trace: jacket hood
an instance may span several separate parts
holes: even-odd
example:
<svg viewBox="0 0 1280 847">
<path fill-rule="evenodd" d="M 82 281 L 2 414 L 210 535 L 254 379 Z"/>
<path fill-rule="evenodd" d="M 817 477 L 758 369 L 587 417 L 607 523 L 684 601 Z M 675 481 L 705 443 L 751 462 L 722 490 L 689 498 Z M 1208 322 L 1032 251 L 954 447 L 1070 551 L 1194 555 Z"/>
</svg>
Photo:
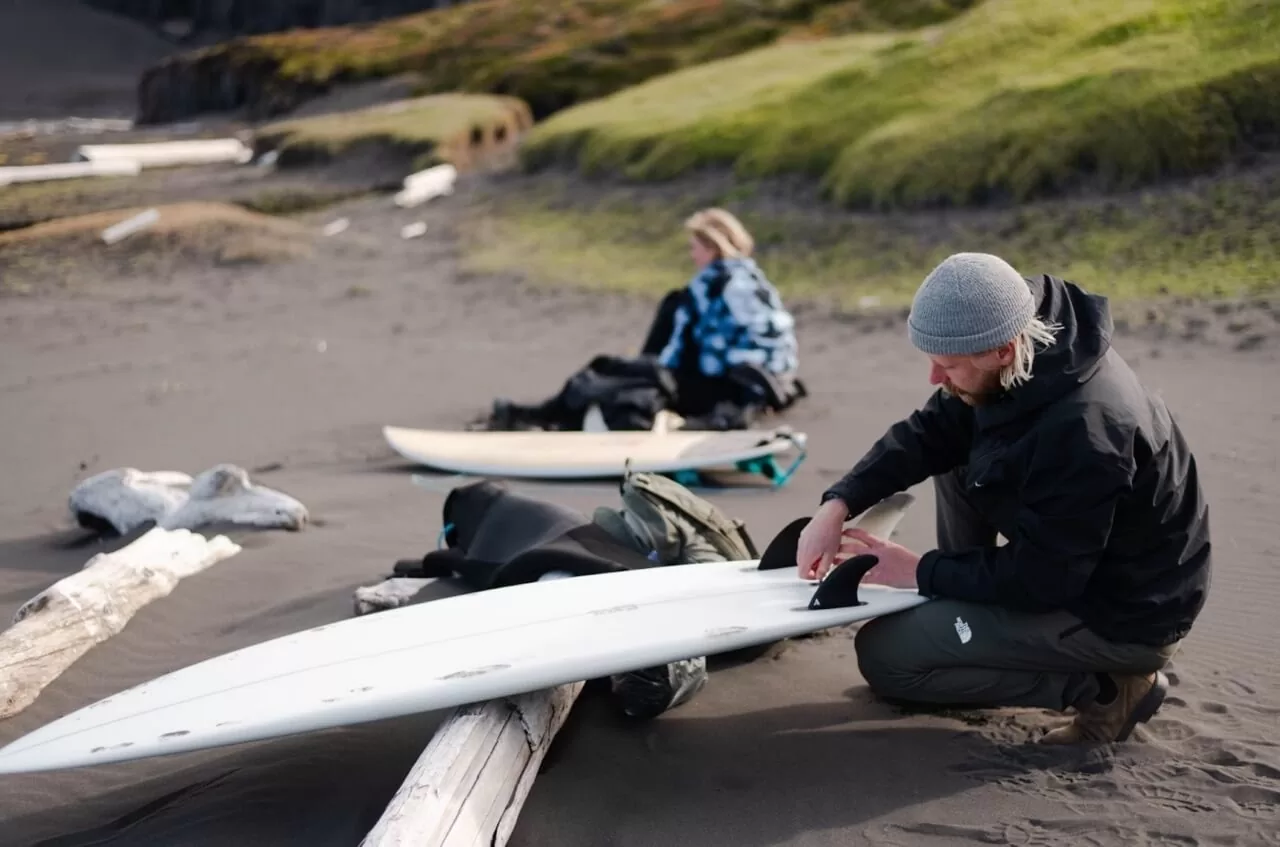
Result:
<svg viewBox="0 0 1280 847">
<path fill-rule="evenodd" d="M 1107 298 L 1087 292 L 1076 284 L 1051 275 L 1026 278 L 1037 303 L 1036 314 L 1042 321 L 1060 326 L 1054 344 L 1036 352 L 1029 381 L 1009 391 L 998 402 L 975 409 L 977 423 L 983 428 L 1009 421 L 1042 407 L 1091 378 L 1110 349 L 1114 325 Z"/>
</svg>

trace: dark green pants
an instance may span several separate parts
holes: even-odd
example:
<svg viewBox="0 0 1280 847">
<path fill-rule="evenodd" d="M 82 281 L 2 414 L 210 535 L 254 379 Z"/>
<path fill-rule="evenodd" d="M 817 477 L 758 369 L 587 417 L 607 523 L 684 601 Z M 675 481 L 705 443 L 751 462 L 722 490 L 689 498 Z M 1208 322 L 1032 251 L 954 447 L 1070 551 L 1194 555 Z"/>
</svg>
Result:
<svg viewBox="0 0 1280 847">
<path fill-rule="evenodd" d="M 1028 614 L 988 605 L 941 599 L 868 622 L 857 632 L 856 643 L 859 667 L 870 688 L 884 698 L 901 701 L 972 707 L 1020 706 L 1063 710 L 1098 694 L 1098 672 L 1149 673 L 1162 668 L 1176 652 L 1178 644 L 1158 648 L 1145 645 L 1113 643 L 1098 637 L 1068 613 Z M 963 490 L 955 474 L 936 477 L 939 549 L 995 544 L 996 533 L 963 497 Z"/>
</svg>

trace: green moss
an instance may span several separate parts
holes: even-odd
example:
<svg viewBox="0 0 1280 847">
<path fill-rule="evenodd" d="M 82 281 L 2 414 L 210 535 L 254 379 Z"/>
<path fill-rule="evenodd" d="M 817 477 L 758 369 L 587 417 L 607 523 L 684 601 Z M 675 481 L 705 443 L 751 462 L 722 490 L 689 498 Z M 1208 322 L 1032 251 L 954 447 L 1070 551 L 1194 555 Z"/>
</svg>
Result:
<svg viewBox="0 0 1280 847">
<path fill-rule="evenodd" d="M 743 177 L 801 174 L 819 179 L 828 197 L 848 206 L 878 209 L 1024 201 L 1082 187 L 1123 190 L 1173 177 L 1204 173 L 1257 151 L 1280 147 L 1280 7 L 1273 3 L 1212 0 L 1116 3 L 1109 0 L 1045 3 L 1040 0 L 990 0 L 946 24 L 905 34 L 860 34 L 813 42 L 776 45 L 664 76 L 603 99 L 561 112 L 537 127 L 526 142 L 522 160 L 530 170 L 566 162 L 588 173 L 621 173 L 632 179 L 662 180 L 694 170 L 727 167 Z"/>
<path fill-rule="evenodd" d="M 269 101 L 276 93 L 319 90 L 330 84 L 415 71 L 423 76 L 422 94 L 462 90 L 515 95 L 527 101 L 538 119 L 570 105 L 603 96 L 667 72 L 792 37 L 869 28 L 908 26 L 945 19 L 974 4 L 977 0 L 663 0 L 585 0 L 581 2 L 518 0 L 472 0 L 466 3 L 374 24 L 292 31 L 237 39 L 165 60 L 157 84 L 164 90 L 172 77 L 192 76 L 183 95 L 220 103 L 228 76 L 243 83 L 244 99 Z M 215 91 L 205 93 L 206 79 L 216 79 Z"/>
<path fill-rule="evenodd" d="M 1001 254 L 1026 274 L 1053 272 L 1124 301 L 1164 295 L 1231 297 L 1280 289 L 1280 165 L 1261 172 L 1106 198 L 1037 203 L 1009 210 L 866 213 L 837 211 L 805 193 L 783 192 L 762 184 L 751 188 L 684 179 L 661 188 L 591 185 L 566 175 L 541 175 L 505 181 L 492 199 L 473 210 L 466 227 L 467 261 L 477 270 L 525 273 L 538 282 L 656 294 L 684 281 L 690 273 L 681 223 L 690 212 L 707 205 L 723 205 L 739 215 L 757 240 L 757 258 L 784 294 L 858 307 L 866 297 L 883 306 L 904 306 L 927 271 L 953 251 L 978 250 Z"/>
<path fill-rule="evenodd" d="M 909 29 L 927 26 L 949 20 L 959 12 L 976 5 L 975 0 L 921 0 L 917 2 L 903 3 L 896 0 L 865 0 L 856 4 L 842 4 L 824 9 L 817 21 L 830 32 L 845 32 L 884 29 Z"/>
</svg>

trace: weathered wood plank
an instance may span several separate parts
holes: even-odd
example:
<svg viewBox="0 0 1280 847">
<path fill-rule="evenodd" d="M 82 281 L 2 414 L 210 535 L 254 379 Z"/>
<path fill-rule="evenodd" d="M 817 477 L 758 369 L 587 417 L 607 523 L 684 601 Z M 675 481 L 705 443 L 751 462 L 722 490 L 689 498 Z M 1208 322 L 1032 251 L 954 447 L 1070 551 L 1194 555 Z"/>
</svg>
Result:
<svg viewBox="0 0 1280 847">
<path fill-rule="evenodd" d="M 237 137 L 217 139 L 193 139 L 173 141 L 108 144 L 92 144 L 79 146 L 73 156 L 73 161 L 89 161 L 94 162 L 128 160 L 136 161 L 142 168 L 169 167 L 188 165 L 219 164 L 225 163 L 244 164 L 252 160 L 252 149 Z"/>
<path fill-rule="evenodd" d="M 0 167 L 0 186 L 23 183 L 101 177 L 137 176 L 141 169 L 138 163 L 132 160 L 99 161 L 57 163 L 41 165 L 11 166 Z"/>
<path fill-rule="evenodd" d="M 500 847 L 507 843 L 547 751 L 585 684 L 577 682 L 523 695 L 459 707 L 451 711 L 406 778 L 381 817 L 362 842 L 361 847 Z"/>
<path fill-rule="evenodd" d="M 395 195 L 394 202 L 402 208 L 412 208 L 436 197 L 451 195 L 454 191 L 454 184 L 458 175 L 455 166 L 446 163 L 428 168 L 404 177 L 402 190 Z"/>
<path fill-rule="evenodd" d="M 391 577 L 375 585 L 358 587 L 354 593 L 354 609 L 357 616 L 407 605 L 416 595 L 435 580 L 431 578 Z"/>
<path fill-rule="evenodd" d="M 535 740 L 537 751 L 521 772 L 510 799 L 503 810 L 491 842 L 494 847 L 502 847 L 507 844 L 548 749 L 565 721 L 586 682 L 579 682 L 526 696 L 524 711 L 526 718 L 526 730 Z"/>
<path fill-rule="evenodd" d="M 63 578 L 28 601 L 16 612 L 13 624 L 0 635 L 0 718 L 8 718 L 32 704 L 41 691 L 93 646 L 120 632 L 140 609 L 173 591 L 181 580 L 239 552 L 241 548 L 222 534 L 210 539 L 186 529 L 169 530 L 155 527 L 118 551 L 93 556 L 80 571 Z"/>
<path fill-rule="evenodd" d="M 577 682 L 513 697 L 462 706 L 450 711 L 376 824 L 362 842 L 362 847 L 501 847 L 506 844 L 548 748 L 585 683 Z M 365 614 L 406 604 L 433 579 L 394 578 L 356 591 L 356 614 Z M 567 578 L 569 574 L 553 570 L 541 579 Z"/>
</svg>

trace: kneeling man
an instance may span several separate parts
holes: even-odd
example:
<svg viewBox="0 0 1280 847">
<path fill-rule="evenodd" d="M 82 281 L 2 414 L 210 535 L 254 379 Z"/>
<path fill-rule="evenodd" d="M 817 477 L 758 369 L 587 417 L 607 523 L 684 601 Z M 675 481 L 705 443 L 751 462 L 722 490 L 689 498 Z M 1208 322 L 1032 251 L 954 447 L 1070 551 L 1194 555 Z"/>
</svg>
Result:
<svg viewBox="0 0 1280 847">
<path fill-rule="evenodd" d="M 934 392 L 922 408 L 896 424 L 829 490 L 798 543 L 797 566 L 802 578 L 820 578 L 836 563 L 863 552 L 881 559 L 865 580 L 916 588 L 933 602 L 868 622 L 855 640 L 860 668 L 871 688 L 887 700 L 975 707 L 1019 706 L 1078 711 L 1072 723 L 1049 732 L 1041 743 L 1121 742 L 1160 708 L 1168 682 L 1162 671 L 1205 604 L 1210 578 L 1209 522 L 1195 459 L 1165 404 L 1145 387 L 1111 346 L 1112 322 L 1106 299 L 1051 275 L 1026 279 L 1000 257 L 979 253 L 960 253 L 947 258 L 926 277 L 912 303 L 908 332 L 913 345 L 928 356 Z M 876 502 L 932 477 L 937 499 L 937 548 L 921 555 L 843 524 Z"/>
</svg>

